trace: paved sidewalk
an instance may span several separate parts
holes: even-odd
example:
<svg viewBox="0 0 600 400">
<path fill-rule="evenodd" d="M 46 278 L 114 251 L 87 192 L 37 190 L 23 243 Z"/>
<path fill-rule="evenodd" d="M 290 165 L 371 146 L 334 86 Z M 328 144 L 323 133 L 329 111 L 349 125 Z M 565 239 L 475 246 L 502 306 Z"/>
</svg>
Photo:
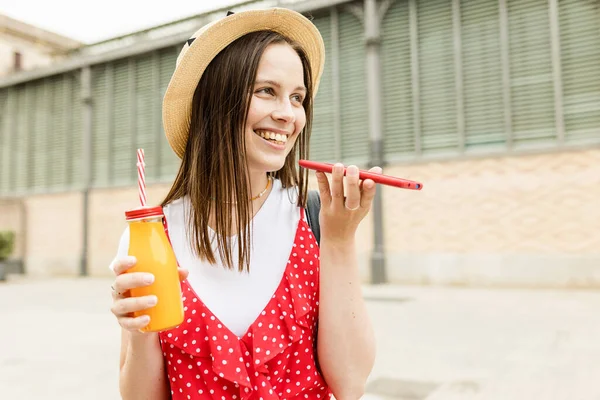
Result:
<svg viewBox="0 0 600 400">
<path fill-rule="evenodd" d="M 389 399 L 404 400 L 497 400 L 575 400 L 600 399 L 600 294 L 594 292 L 505 290 L 403 287 L 365 287 L 378 342 L 378 355 L 365 400 Z M 110 305 L 109 279 L 77 279 L 29 280 L 20 278 L 0 285 L 0 399 L 15 400 L 105 400 L 118 399 L 117 376 L 119 329 L 108 310 Z"/>
</svg>

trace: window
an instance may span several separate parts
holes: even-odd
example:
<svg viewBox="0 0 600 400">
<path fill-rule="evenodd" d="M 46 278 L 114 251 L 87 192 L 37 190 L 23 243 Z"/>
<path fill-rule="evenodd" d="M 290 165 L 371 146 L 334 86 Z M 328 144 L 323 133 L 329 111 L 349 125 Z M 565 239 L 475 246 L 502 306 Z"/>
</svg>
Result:
<svg viewBox="0 0 600 400">
<path fill-rule="evenodd" d="M 13 64 L 14 71 L 20 71 L 22 68 L 22 55 L 20 52 L 16 51 L 15 50 L 13 60 L 14 58 L 14 66 Z"/>
</svg>

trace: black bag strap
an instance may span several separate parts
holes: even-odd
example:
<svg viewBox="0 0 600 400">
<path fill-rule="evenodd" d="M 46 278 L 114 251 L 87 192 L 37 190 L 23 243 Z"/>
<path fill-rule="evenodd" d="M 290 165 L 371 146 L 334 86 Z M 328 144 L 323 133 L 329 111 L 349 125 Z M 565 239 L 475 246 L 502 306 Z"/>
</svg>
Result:
<svg viewBox="0 0 600 400">
<path fill-rule="evenodd" d="M 321 205 L 320 196 L 318 190 L 308 190 L 307 205 L 307 211 L 306 215 L 309 225 L 318 244 L 320 245 L 320 231 L 319 216 Z"/>
</svg>

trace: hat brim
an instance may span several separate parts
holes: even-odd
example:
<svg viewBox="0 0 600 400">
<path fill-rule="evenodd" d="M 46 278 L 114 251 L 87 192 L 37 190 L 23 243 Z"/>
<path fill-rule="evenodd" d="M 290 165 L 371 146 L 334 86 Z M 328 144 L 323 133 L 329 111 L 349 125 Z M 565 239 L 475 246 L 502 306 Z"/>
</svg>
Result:
<svg viewBox="0 0 600 400">
<path fill-rule="evenodd" d="M 194 40 L 191 45 L 186 44 L 179 57 L 176 68 L 165 93 L 162 112 L 164 129 L 169 144 L 179 158 L 183 157 L 188 137 L 191 118 L 193 96 L 202 75 L 212 60 L 224 49 L 235 40 L 251 32 L 269 30 L 279 33 L 300 45 L 306 53 L 312 70 L 313 96 L 317 93 L 319 82 L 324 69 L 325 51 L 323 40 L 318 30 L 313 23 L 300 13 L 285 8 L 274 8 L 266 10 L 252 10 L 236 13 L 214 22 L 202 28 L 193 35 Z"/>
</svg>

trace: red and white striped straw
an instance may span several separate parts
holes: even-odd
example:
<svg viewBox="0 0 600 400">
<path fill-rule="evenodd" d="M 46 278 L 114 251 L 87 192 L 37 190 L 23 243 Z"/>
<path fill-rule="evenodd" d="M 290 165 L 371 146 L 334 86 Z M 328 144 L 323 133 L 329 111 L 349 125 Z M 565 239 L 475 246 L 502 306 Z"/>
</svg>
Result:
<svg viewBox="0 0 600 400">
<path fill-rule="evenodd" d="M 138 187 L 140 202 L 142 207 L 145 207 L 147 202 L 146 193 L 145 176 L 144 149 L 137 149 L 137 160 L 138 182 Z"/>
</svg>

